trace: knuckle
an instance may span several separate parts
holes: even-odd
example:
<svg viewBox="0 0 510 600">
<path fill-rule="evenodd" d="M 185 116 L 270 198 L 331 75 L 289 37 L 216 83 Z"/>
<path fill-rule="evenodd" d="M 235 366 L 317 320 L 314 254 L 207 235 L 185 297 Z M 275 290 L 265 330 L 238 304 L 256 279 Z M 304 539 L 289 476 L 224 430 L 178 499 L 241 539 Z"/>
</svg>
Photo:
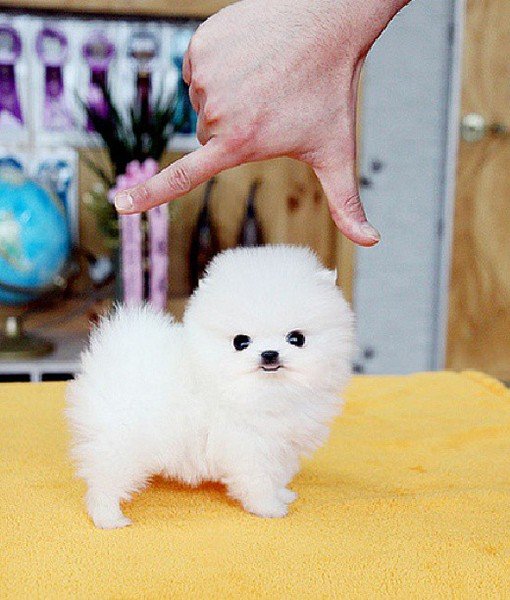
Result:
<svg viewBox="0 0 510 600">
<path fill-rule="evenodd" d="M 190 101 L 194 109 L 197 113 L 200 111 L 200 99 L 199 101 L 200 96 L 197 92 L 193 86 L 191 86 L 189 91 L 189 95 Z"/>
<path fill-rule="evenodd" d="M 166 184 L 171 194 L 176 193 L 183 194 L 189 192 L 192 188 L 190 176 L 187 169 L 182 165 L 176 165 L 167 172 L 166 179 Z"/>
<path fill-rule="evenodd" d="M 190 100 L 192 107 L 196 113 L 199 113 L 200 111 L 200 104 L 196 95 L 194 94 L 190 94 Z"/>
<path fill-rule="evenodd" d="M 194 60 L 201 52 L 204 46 L 198 29 L 191 39 L 188 48 L 188 52 L 191 60 Z"/>
<path fill-rule="evenodd" d="M 183 79 L 187 85 L 189 85 L 191 80 L 191 66 L 189 56 L 190 55 L 186 52 L 184 56 L 182 73 Z"/>
<path fill-rule="evenodd" d="M 201 77 L 197 74 L 193 72 L 193 75 L 190 87 L 195 93 L 200 93 L 204 91 L 204 84 Z"/>
<path fill-rule="evenodd" d="M 349 196 L 343 201 L 342 206 L 343 212 L 344 212 L 350 215 L 364 215 L 364 212 L 359 195 L 354 193 L 353 195 Z"/>
<path fill-rule="evenodd" d="M 197 128 L 197 138 L 199 142 L 202 146 L 206 144 L 211 138 L 211 135 L 210 135 L 205 127 L 202 126 Z"/>
<path fill-rule="evenodd" d="M 142 206 L 147 206 L 150 202 L 150 193 L 146 185 L 145 184 L 141 184 L 137 186 L 136 191 L 136 197 L 138 202 L 136 202 Z"/>
<path fill-rule="evenodd" d="M 194 71 L 192 75 L 191 88 L 196 94 L 203 94 L 205 90 L 206 84 L 203 75 L 199 72 L 198 74 Z"/>
<path fill-rule="evenodd" d="M 202 112 L 202 118 L 205 123 L 210 124 L 219 120 L 219 114 L 217 109 L 215 105 L 208 101 L 204 106 Z"/>
</svg>

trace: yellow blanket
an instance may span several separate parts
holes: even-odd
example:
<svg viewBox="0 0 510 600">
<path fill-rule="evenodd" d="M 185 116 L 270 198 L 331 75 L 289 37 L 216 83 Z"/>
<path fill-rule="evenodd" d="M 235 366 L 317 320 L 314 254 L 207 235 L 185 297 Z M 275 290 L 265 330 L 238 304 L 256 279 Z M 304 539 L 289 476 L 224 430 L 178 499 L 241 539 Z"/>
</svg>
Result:
<svg viewBox="0 0 510 600">
<path fill-rule="evenodd" d="M 0 384 L 0 597 L 10 599 L 185 599 L 262 598 L 280 599 L 333 598 L 435 598 L 486 599 L 510 597 L 510 393 L 500 384 L 478 373 L 441 373 L 399 377 L 357 377 L 348 389 L 346 414 L 335 423 L 330 442 L 304 468 L 291 487 L 300 494 L 286 519 L 263 520 L 245 513 L 214 484 L 193 490 L 159 479 L 124 509 L 135 525 L 119 531 L 95 530 L 83 510 L 84 485 L 74 477 L 67 455 L 68 438 L 62 413 L 64 385 L 60 384 Z"/>
</svg>

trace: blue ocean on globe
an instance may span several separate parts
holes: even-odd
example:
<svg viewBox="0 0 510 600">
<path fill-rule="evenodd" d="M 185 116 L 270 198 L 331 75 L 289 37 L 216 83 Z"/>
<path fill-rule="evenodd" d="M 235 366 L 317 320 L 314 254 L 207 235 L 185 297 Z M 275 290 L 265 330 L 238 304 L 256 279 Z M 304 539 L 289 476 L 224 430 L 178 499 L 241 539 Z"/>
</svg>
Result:
<svg viewBox="0 0 510 600">
<path fill-rule="evenodd" d="M 70 235 L 64 209 L 60 200 L 34 181 L 26 178 L 20 170 L 3 167 L 0 171 L 0 303 L 12 305 L 20 304 L 38 298 L 38 289 L 52 283 L 64 266 L 70 254 Z M 29 292 L 20 293 L 2 289 L 2 284 L 25 288 L 29 288 Z"/>
</svg>

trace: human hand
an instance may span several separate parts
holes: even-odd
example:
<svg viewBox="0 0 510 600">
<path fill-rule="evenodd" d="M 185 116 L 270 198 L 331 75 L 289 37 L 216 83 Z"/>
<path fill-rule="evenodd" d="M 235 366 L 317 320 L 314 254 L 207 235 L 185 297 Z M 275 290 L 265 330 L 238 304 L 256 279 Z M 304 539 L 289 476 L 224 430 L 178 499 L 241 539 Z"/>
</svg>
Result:
<svg viewBox="0 0 510 600">
<path fill-rule="evenodd" d="M 190 88 L 190 99 L 198 115 L 197 135 L 202 147 L 178 160 L 145 183 L 117 195 L 116 206 L 121 214 L 139 212 L 180 197 L 221 171 L 246 162 L 288 156 L 304 161 L 314 169 L 328 198 L 331 215 L 339 229 L 351 240 L 363 246 L 372 246 L 380 240 L 379 234 L 367 220 L 360 200 L 356 172 L 356 104 L 360 72 L 368 50 L 391 19 L 409 0 L 242 0 L 220 11 L 201 25 L 193 37 L 185 57 L 183 75 Z"/>
</svg>

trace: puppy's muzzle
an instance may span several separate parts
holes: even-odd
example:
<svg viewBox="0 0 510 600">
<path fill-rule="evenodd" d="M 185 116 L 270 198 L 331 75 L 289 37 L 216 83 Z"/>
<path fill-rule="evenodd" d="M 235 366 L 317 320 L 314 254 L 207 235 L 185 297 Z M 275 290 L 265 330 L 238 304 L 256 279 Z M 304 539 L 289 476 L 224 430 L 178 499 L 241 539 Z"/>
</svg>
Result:
<svg viewBox="0 0 510 600">
<path fill-rule="evenodd" d="M 265 371 L 276 371 L 281 368 L 281 365 L 278 352 L 273 350 L 267 350 L 261 353 L 260 358 L 261 368 Z"/>
</svg>

